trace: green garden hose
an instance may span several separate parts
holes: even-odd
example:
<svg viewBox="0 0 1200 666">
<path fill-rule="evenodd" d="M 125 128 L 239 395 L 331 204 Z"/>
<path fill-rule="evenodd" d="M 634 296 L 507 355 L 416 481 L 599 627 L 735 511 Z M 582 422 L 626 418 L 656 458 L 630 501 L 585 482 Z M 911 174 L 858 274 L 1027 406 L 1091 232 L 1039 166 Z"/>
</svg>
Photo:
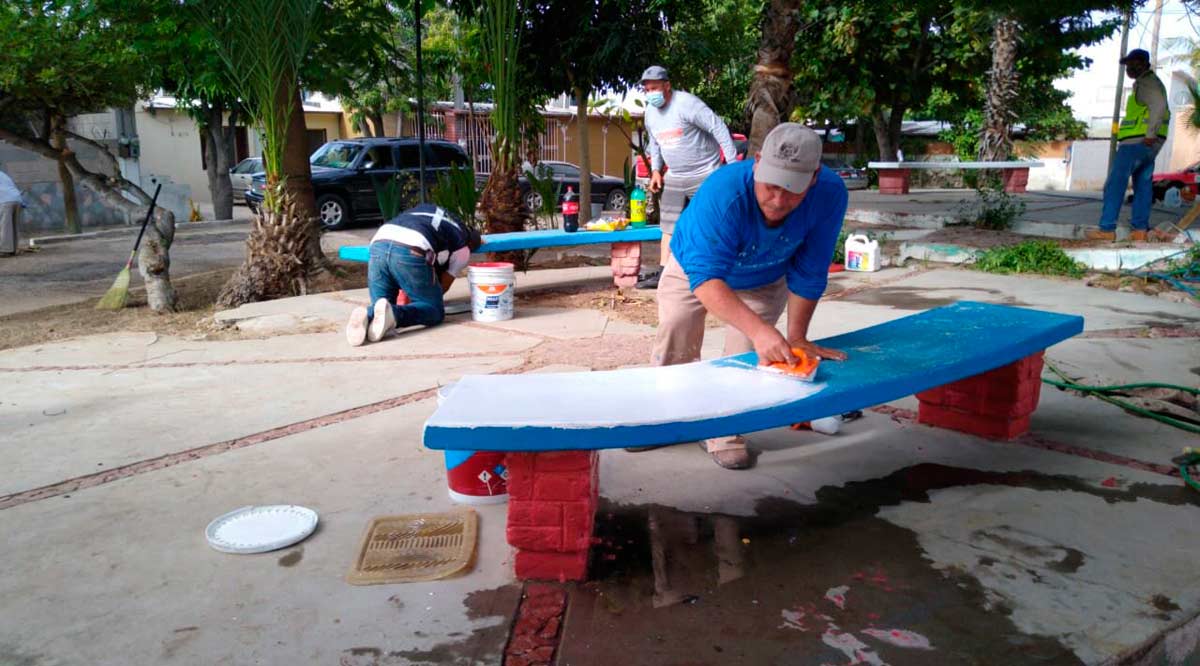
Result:
<svg viewBox="0 0 1200 666">
<path fill-rule="evenodd" d="M 1108 393 L 1136 388 L 1164 388 L 1183 391 L 1195 395 L 1200 395 L 1200 390 L 1191 387 L 1155 382 L 1128 384 L 1108 386 L 1091 386 L 1072 382 L 1069 377 L 1048 362 L 1044 365 L 1052 372 L 1060 377 L 1063 381 L 1042 378 L 1043 383 L 1065 389 L 1069 389 L 1096 396 L 1097 398 L 1118 406 L 1126 410 L 1188 432 L 1200 434 L 1200 427 L 1186 421 L 1150 411 L 1119 399 L 1112 397 Z"/>
</svg>

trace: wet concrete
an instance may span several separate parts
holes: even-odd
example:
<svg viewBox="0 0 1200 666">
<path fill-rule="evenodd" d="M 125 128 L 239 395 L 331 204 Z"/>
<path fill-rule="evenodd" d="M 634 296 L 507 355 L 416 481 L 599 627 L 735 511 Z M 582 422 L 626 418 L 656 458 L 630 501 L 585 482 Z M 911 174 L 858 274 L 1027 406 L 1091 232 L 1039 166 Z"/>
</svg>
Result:
<svg viewBox="0 0 1200 666">
<path fill-rule="evenodd" d="M 753 517 L 686 512 L 654 505 L 625 506 L 608 503 L 599 512 L 592 581 L 572 592 L 558 664 L 565 666 L 613 664 L 913 664 L 1082 664 L 1073 651 L 1054 638 L 1023 634 L 1010 619 L 1010 610 L 988 598 L 980 582 L 963 570 L 935 568 L 922 549 L 914 532 L 877 517 L 880 507 L 929 502 L 930 491 L 964 486 L 987 485 L 1084 493 L 1111 503 L 1147 501 L 1171 505 L 1200 505 L 1200 497 L 1179 486 L 1142 483 L 1119 489 L 1104 488 L 1074 477 L 1033 472 L 988 472 L 934 464 L 919 464 L 878 479 L 819 489 L 814 505 L 778 498 L 762 498 Z M 1024 553 L 1023 566 L 1068 574 L 1079 569 L 1088 558 L 1085 552 L 1052 544 L 1031 543 L 1001 528 L 983 531 L 979 539 L 1008 542 L 1007 552 Z M 1179 607 L 1164 596 L 1146 609 L 1160 614 Z"/>
<path fill-rule="evenodd" d="M 468 633 L 454 632 L 450 635 L 463 637 L 458 640 L 440 644 L 424 650 L 386 650 L 371 646 L 353 647 L 342 651 L 338 662 L 339 666 L 410 666 L 427 664 L 441 666 L 474 666 L 478 664 L 501 664 L 503 647 L 509 630 L 509 623 L 502 622 Z M 481 590 L 470 593 L 463 602 L 470 620 L 480 620 L 498 617 L 508 618 L 517 606 L 522 589 L 520 585 L 514 584 L 492 589 Z M 405 632 L 416 638 L 424 638 L 425 634 L 417 629 L 407 633 L 401 626 L 387 637 L 390 643 L 403 641 Z"/>
<path fill-rule="evenodd" d="M 1027 304 L 1011 296 L 1007 296 L 999 289 L 964 287 L 954 287 L 952 292 L 945 295 L 935 295 L 937 291 L 924 288 L 897 286 L 885 286 L 859 292 L 842 298 L 847 301 L 861 304 L 887 306 L 899 310 L 920 311 L 952 304 L 964 299 L 1016 306 L 1027 306 Z"/>
</svg>

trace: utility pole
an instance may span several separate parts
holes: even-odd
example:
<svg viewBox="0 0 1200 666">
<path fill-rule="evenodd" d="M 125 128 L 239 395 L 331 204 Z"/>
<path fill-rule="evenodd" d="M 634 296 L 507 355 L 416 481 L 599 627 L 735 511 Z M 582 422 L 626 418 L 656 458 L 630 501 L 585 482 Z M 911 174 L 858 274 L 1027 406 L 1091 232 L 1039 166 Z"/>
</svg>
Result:
<svg viewBox="0 0 1200 666">
<path fill-rule="evenodd" d="M 1157 56 L 1161 23 L 1163 12 L 1163 0 L 1156 0 L 1155 4 L 1152 28 L 1152 38 L 1150 52 L 1150 58 L 1151 70 L 1157 74 L 1158 63 Z"/>
<path fill-rule="evenodd" d="M 425 160 L 425 120 L 422 55 L 422 0 L 414 0 L 416 52 L 417 104 L 418 143 L 419 186 L 419 200 L 421 204 L 426 203 Z"/>
<path fill-rule="evenodd" d="M 1107 170 L 1111 170 L 1112 163 L 1117 149 L 1117 138 L 1119 126 L 1121 105 L 1123 94 L 1124 66 L 1120 65 L 1118 69 L 1111 127 L 1111 132 Z M 1128 38 L 1132 12 L 1132 8 L 1126 10 L 1122 30 L 1120 53 L 1121 58 L 1125 56 L 1128 46 Z"/>
</svg>

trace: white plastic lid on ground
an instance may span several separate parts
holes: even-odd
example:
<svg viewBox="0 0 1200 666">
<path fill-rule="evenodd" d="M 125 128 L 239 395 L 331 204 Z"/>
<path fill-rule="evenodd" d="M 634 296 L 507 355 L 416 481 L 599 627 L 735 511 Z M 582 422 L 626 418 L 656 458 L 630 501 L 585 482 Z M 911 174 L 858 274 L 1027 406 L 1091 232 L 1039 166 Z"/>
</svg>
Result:
<svg viewBox="0 0 1200 666">
<path fill-rule="evenodd" d="M 308 508 L 295 505 L 269 505 L 265 506 L 246 506 L 227 513 L 213 520 L 206 528 L 205 535 L 211 547 L 221 552 L 241 554 L 268 552 L 289 546 L 299 542 L 311 535 L 318 524 L 318 513 Z"/>
</svg>

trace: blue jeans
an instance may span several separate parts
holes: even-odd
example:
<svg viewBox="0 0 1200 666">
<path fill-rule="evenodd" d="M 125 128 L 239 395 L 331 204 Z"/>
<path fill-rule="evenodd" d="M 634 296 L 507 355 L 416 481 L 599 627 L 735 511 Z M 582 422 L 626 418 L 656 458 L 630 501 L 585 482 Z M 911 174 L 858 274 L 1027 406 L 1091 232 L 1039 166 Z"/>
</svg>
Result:
<svg viewBox="0 0 1200 666">
<path fill-rule="evenodd" d="M 443 291 L 432 268 L 423 257 L 414 255 L 408 246 L 384 240 L 371 243 L 369 251 L 368 282 L 371 304 L 383 297 L 391 305 L 398 327 L 418 325 L 433 326 L 441 323 L 444 319 Z M 412 302 L 408 305 L 396 305 L 398 289 L 403 289 Z M 373 317 L 373 308 L 368 306 L 368 318 Z"/>
<path fill-rule="evenodd" d="M 1131 216 L 1131 227 L 1136 230 L 1147 230 L 1149 226 L 1149 216 L 1153 198 L 1152 179 L 1155 159 L 1162 144 L 1151 147 L 1140 143 L 1119 145 L 1103 190 L 1103 207 L 1098 227 L 1103 231 L 1110 232 L 1115 230 L 1121 206 L 1125 197 L 1126 187 L 1132 175 L 1133 181 L 1133 196 Z"/>
</svg>

